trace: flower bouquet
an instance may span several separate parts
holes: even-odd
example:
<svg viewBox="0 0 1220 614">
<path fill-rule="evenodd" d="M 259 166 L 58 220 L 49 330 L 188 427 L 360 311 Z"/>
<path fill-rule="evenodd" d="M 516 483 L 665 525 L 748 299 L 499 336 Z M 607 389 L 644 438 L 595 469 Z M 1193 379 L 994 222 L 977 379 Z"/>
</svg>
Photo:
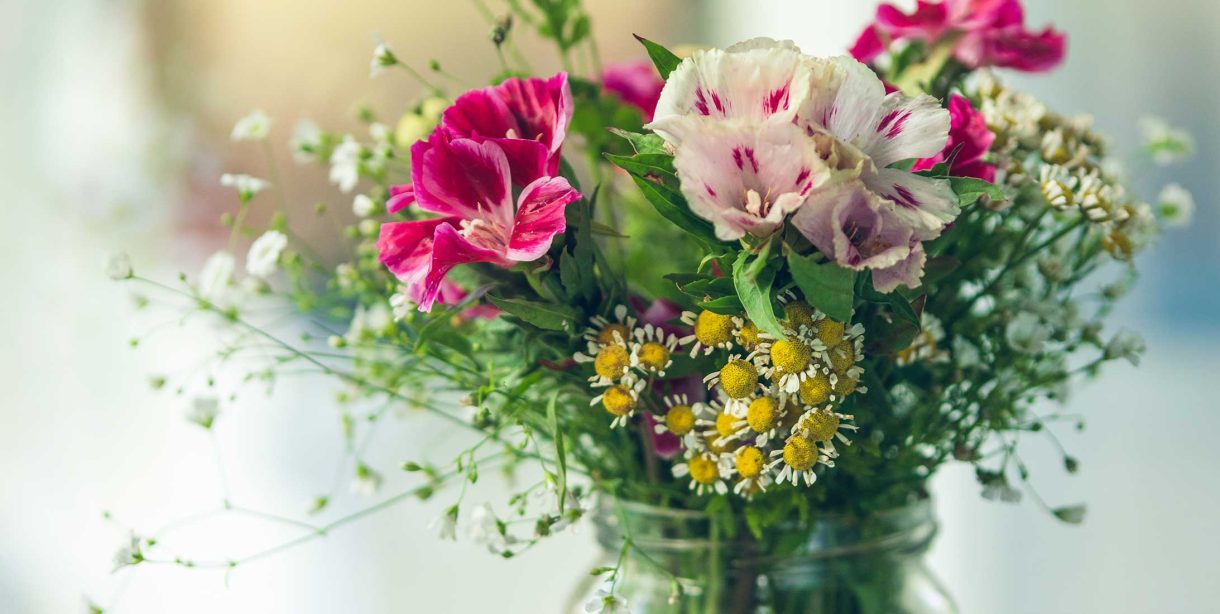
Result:
<svg viewBox="0 0 1220 614">
<path fill-rule="evenodd" d="M 188 309 L 215 315 L 227 335 L 222 360 L 238 347 L 259 346 L 267 363 L 246 368 L 250 382 L 273 381 L 286 370 L 315 372 L 340 383 L 346 438 L 384 413 L 360 413 L 368 400 L 421 409 L 477 436 L 446 459 L 407 458 L 401 468 L 423 481 L 385 501 L 452 496 L 439 531 L 452 539 L 460 525 L 499 556 L 512 557 L 589 515 L 608 556 L 573 602 L 600 611 L 898 612 L 952 610 L 952 603 L 920 561 L 936 531 L 928 501 L 927 480 L 945 462 L 971 463 L 986 497 L 1016 502 L 1024 491 L 1061 521 L 1081 522 L 1083 506 L 1050 507 L 1029 486 L 1019 447 L 1023 436 L 1081 420 L 1044 400 L 1064 401 L 1073 383 L 1119 358 L 1136 363 L 1143 344 L 1135 334 L 1105 330 L 1107 314 L 1134 281 L 1133 257 L 1166 225 L 1189 217 L 1190 196 L 1173 186 L 1154 207 L 1138 199 L 1087 118 L 1058 115 L 990 70 L 1048 71 L 1065 55 L 1063 33 L 1027 30 L 1018 0 L 921 0 L 913 15 L 884 4 L 847 57 L 813 58 L 788 41 L 754 38 L 723 49 L 672 50 L 640 37 L 648 62 L 602 67 L 584 8 L 570 0 L 509 1 L 491 36 L 502 65 L 489 86 L 455 92 L 437 62 L 422 72 L 378 44 L 372 72 L 402 71 L 426 90 L 392 128 L 367 110 L 368 139 L 299 124 L 292 146 L 298 161 L 328 166 L 331 181 L 352 198 L 354 221 L 332 239 L 351 250 L 346 263 L 323 261 L 293 233 L 286 204 L 265 202 L 275 182 L 239 174 L 221 178 L 238 193 L 229 246 L 212 257 L 200 275 L 157 287 L 185 298 Z M 158 559 L 192 567 L 234 567 L 262 554 L 214 562 L 163 554 L 160 542 L 136 536 L 119 557 L 123 567 Z M 473 502 L 470 487 L 493 466 L 527 477 L 529 485 L 503 503 Z M 524 30 L 555 42 L 565 71 L 533 75 L 514 40 Z M 252 305 L 286 301 L 317 324 L 291 340 L 260 320 Z M 1151 161 L 1170 162 L 1189 151 L 1189 139 L 1164 125 L 1148 125 Z M 375 496 L 386 470 L 366 464 L 354 451 L 354 490 Z M 237 123 L 234 140 L 265 140 L 271 121 L 258 112 Z M 254 229 L 245 220 L 254 207 L 276 207 L 268 229 Z M 218 404 L 197 399 L 194 421 L 211 429 Z M 235 271 L 235 245 L 255 235 L 241 275 Z M 116 259 L 111 275 L 155 285 Z M 312 513 L 327 514 L 330 495 L 318 499 Z M 320 533 L 353 519 L 347 516 L 317 527 Z"/>
</svg>

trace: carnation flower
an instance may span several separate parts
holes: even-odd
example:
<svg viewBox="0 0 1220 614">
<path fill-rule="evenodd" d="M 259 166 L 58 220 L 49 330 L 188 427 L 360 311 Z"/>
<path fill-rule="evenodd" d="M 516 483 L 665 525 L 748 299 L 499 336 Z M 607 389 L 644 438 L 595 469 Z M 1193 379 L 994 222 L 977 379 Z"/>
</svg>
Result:
<svg viewBox="0 0 1220 614">
<path fill-rule="evenodd" d="M 527 184 L 513 206 L 513 177 L 506 152 L 495 141 L 479 142 L 469 139 L 451 139 L 438 132 L 429 141 L 417 143 L 412 149 L 414 194 L 421 208 L 445 217 L 383 224 L 377 244 L 381 260 L 407 287 L 411 299 L 428 312 L 437 298 L 442 280 L 453 266 L 473 262 L 486 262 L 508 267 L 514 263 L 537 260 L 550 248 L 552 236 L 565 230 L 565 207 L 581 197 L 563 178 L 539 176 Z M 531 148 L 518 147 L 518 154 L 533 151 L 532 160 L 522 156 L 523 165 L 540 174 L 546 163 L 547 150 L 536 142 Z"/>
<path fill-rule="evenodd" d="M 571 94 L 566 73 L 560 72 L 548 79 L 530 78 L 510 78 L 495 86 L 468 92 L 457 98 L 452 106 L 443 113 L 439 130 L 452 138 L 465 138 L 496 143 L 504 152 L 509 161 L 515 180 L 532 180 L 530 166 L 536 162 L 532 144 L 541 143 L 548 154 L 546 172 L 553 175 L 558 171 L 560 152 L 573 111 Z"/>
<path fill-rule="evenodd" d="M 288 237 L 278 230 L 269 230 L 253 242 L 248 253 L 246 261 L 246 269 L 249 274 L 261 278 L 266 278 L 276 271 L 280 254 L 287 245 Z"/>
<path fill-rule="evenodd" d="M 919 40 L 931 45 L 947 41 L 952 44 L 954 58 L 970 68 L 992 66 L 1005 67 L 1028 72 L 1043 72 L 1053 69 L 1063 61 L 1067 36 L 1049 27 L 1038 33 L 1027 30 L 1024 24 L 1024 12 L 1019 0 L 918 0 L 916 10 L 908 15 L 894 5 L 884 4 L 878 7 L 875 20 L 859 37 L 851 50 L 852 56 L 868 63 L 885 51 L 890 41 Z"/>
<path fill-rule="evenodd" d="M 949 100 L 950 126 L 948 141 L 943 150 L 934 156 L 918 160 L 911 170 L 917 171 L 928 170 L 943 162 L 949 162 L 948 174 L 952 176 L 965 177 L 975 177 L 990 182 L 995 182 L 996 165 L 983 161 L 996 137 L 988 128 L 986 121 L 982 114 L 974 108 L 969 99 L 953 92 Z"/>
</svg>

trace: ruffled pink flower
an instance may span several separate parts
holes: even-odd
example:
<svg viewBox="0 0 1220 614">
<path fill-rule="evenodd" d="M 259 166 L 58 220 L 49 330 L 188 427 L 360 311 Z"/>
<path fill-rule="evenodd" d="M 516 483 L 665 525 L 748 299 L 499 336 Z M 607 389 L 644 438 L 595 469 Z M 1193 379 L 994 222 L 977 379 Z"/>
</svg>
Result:
<svg viewBox="0 0 1220 614">
<path fill-rule="evenodd" d="M 644 117 L 645 122 L 651 121 L 665 82 L 660 78 L 652 64 L 644 60 L 612 64 L 606 66 L 601 77 L 602 85 L 605 90 L 615 93 L 622 101 L 639 109 Z"/>
<path fill-rule="evenodd" d="M 514 204 L 512 187 L 515 182 L 506 152 L 496 140 L 451 139 L 439 130 L 427 141 L 418 142 L 412 148 L 413 193 L 420 208 L 443 217 L 383 224 L 377 245 L 381 260 L 407 287 L 408 296 L 424 311 L 429 311 L 440 293 L 445 274 L 456 265 L 480 261 L 506 267 L 538 259 L 549 249 L 553 236 L 565 229 L 564 208 L 581 197 L 563 178 L 533 175 L 547 165 L 548 150 L 540 142 L 522 141 L 516 148 L 521 166 L 535 178 L 527 183 Z"/>
<path fill-rule="evenodd" d="M 922 245 L 908 224 L 896 214 L 893 204 L 882 199 L 858 180 L 829 187 L 823 193 L 822 206 L 805 206 L 792 216 L 792 224 L 824 254 L 841 266 L 855 270 L 871 269 L 874 287 L 881 292 L 890 292 L 900 285 L 918 287 L 926 258 Z"/>
<path fill-rule="evenodd" d="M 947 145 L 941 152 L 934 156 L 918 160 L 912 169 L 916 171 L 927 170 L 946 160 L 950 161 L 948 173 L 952 176 L 978 178 L 994 183 L 996 166 L 983 160 L 995 139 L 995 135 L 988 129 L 983 115 L 974 108 L 968 99 L 954 92 L 950 99 L 949 107 L 951 123 Z"/>
<path fill-rule="evenodd" d="M 443 113 L 439 129 L 452 138 L 466 138 L 497 143 L 508 157 L 514 180 L 520 186 L 536 178 L 527 166 L 533 163 L 533 155 L 529 143 L 536 142 L 543 145 L 548 155 L 545 167 L 547 175 L 555 175 L 558 169 L 561 149 L 573 111 L 572 99 L 567 74 L 561 71 L 549 79 L 531 78 L 510 78 L 496 86 L 470 91 L 459 97 L 452 106 Z"/>
<path fill-rule="evenodd" d="M 954 45 L 954 58 L 971 68 L 996 66 L 1031 72 L 1040 72 L 1052 69 L 1062 62 L 1066 49 L 1066 35 L 1049 27 L 1040 32 L 1033 32 L 1025 28 L 1023 10 L 1020 0 L 918 0 L 916 9 L 909 14 L 892 5 L 884 4 L 878 7 L 875 20 L 859 37 L 851 50 L 852 56 L 869 63 L 884 51 L 888 42 L 896 40 L 920 40 L 932 45 L 950 36 L 958 37 Z"/>
</svg>

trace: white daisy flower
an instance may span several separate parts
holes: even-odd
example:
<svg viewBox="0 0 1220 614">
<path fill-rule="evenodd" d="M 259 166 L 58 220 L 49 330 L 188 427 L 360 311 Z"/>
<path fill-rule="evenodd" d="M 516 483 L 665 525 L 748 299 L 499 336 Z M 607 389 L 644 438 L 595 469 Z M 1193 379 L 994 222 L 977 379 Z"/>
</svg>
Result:
<svg viewBox="0 0 1220 614">
<path fill-rule="evenodd" d="M 739 403 L 743 400 L 749 398 L 762 387 L 760 383 L 760 372 L 757 364 L 744 358 L 738 354 L 732 354 L 721 369 L 704 377 L 704 381 L 710 389 L 717 387 L 730 399 Z"/>
<path fill-rule="evenodd" d="M 859 427 L 849 423 L 855 416 L 836 412 L 828 407 L 816 408 L 806 411 L 794 425 L 791 430 L 792 435 L 798 435 L 821 447 L 823 455 L 828 459 L 832 459 L 838 455 L 834 445 L 836 439 L 845 445 L 851 446 L 851 441 L 842 431 L 843 429 L 854 431 Z M 833 466 L 832 462 L 824 463 Z"/>
<path fill-rule="evenodd" d="M 733 316 L 719 314 L 705 310 L 697 314 L 685 310 L 681 315 L 681 321 L 694 329 L 692 334 L 681 338 L 678 342 L 683 345 L 692 344 L 690 355 L 693 359 L 701 350 L 704 355 L 708 355 L 717 349 L 731 349 L 734 338 L 734 333 L 737 327 Z"/>
<path fill-rule="evenodd" d="M 286 235 L 276 230 L 268 230 L 251 244 L 246 261 L 246 269 L 249 274 L 259 278 L 267 278 L 276 271 L 281 253 L 287 245 L 288 239 Z"/>
<path fill-rule="evenodd" d="M 631 366 L 638 369 L 646 374 L 664 378 L 666 370 L 673 364 L 672 355 L 677 348 L 678 341 L 675 335 L 668 334 L 659 327 L 655 327 L 651 324 L 646 324 L 641 328 L 636 328 L 634 335 L 634 341 L 631 345 Z"/>
<path fill-rule="evenodd" d="M 611 313 L 615 319 L 611 320 L 599 315 L 593 316 L 590 320 L 593 326 L 586 329 L 582 336 L 588 342 L 589 354 L 595 354 L 601 348 L 610 344 L 617 344 L 626 347 L 629 341 L 633 336 L 637 320 L 634 316 L 630 315 L 628 308 L 624 305 L 616 305 Z"/>
<path fill-rule="evenodd" d="M 734 470 L 739 479 L 734 484 L 733 491 L 740 496 L 749 499 L 759 492 L 765 492 L 766 488 L 773 483 L 765 453 L 759 447 L 751 446 L 743 446 L 733 455 L 734 461 Z"/>
<path fill-rule="evenodd" d="M 688 450 L 686 461 L 673 465 L 672 472 L 675 477 L 680 478 L 690 476 L 689 488 L 695 490 L 697 494 L 702 495 L 712 492 L 723 495 L 729 491 L 725 480 L 729 477 L 729 471 L 720 455 L 707 450 L 699 451 Z"/>
<path fill-rule="evenodd" d="M 639 404 L 639 396 L 645 385 L 643 380 L 631 374 L 626 374 L 619 382 L 608 386 L 605 390 L 590 401 L 590 405 L 602 404 L 603 408 L 615 418 L 611 423 L 612 428 L 623 426 L 633 417 Z"/>
<path fill-rule="evenodd" d="M 770 454 L 772 460 L 767 467 L 768 471 L 775 472 L 779 468 L 775 475 L 776 483 L 783 483 L 789 480 L 795 487 L 803 480 L 806 486 L 811 486 L 816 480 L 817 476 L 814 470 L 818 463 L 829 464 L 829 458 L 823 455 L 815 442 L 799 434 L 789 437 L 782 448 L 774 450 Z"/>
<path fill-rule="evenodd" d="M 662 418 L 655 421 L 654 429 L 655 433 L 660 434 L 668 432 L 678 437 L 685 437 L 693 432 L 699 419 L 703 404 L 699 402 L 692 406 L 686 394 L 675 394 L 662 398 L 667 412 Z"/>
<path fill-rule="evenodd" d="M 248 115 L 238 120 L 235 124 L 231 132 L 231 140 L 236 141 L 260 141 L 266 138 L 269 133 L 271 122 L 270 118 L 263 110 L 255 110 Z"/>
</svg>

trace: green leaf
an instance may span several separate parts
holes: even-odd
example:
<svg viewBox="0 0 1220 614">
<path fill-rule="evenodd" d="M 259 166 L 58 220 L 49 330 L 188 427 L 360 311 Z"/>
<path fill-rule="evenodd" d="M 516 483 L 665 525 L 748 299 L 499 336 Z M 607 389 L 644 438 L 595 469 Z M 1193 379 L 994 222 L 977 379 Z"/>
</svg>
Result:
<svg viewBox="0 0 1220 614">
<path fill-rule="evenodd" d="M 855 288 L 857 272 L 839 266 L 832 262 L 818 263 L 813 256 L 804 258 L 792 251 L 788 257 L 789 270 L 795 282 L 811 305 L 825 313 L 834 320 L 845 323 L 850 323 L 854 312 Z"/>
<path fill-rule="evenodd" d="M 742 251 L 733 264 L 733 281 L 739 298 L 748 316 L 758 328 L 778 338 L 785 338 L 784 333 L 772 306 L 771 297 L 771 290 L 777 270 L 776 266 L 766 266 L 765 255 L 758 258 L 749 266 L 750 253 Z M 764 265 L 759 269 L 758 265 Z"/>
<path fill-rule="evenodd" d="M 570 332 L 576 319 L 576 313 L 572 308 L 565 305 L 539 303 L 520 299 L 501 298 L 488 295 L 489 300 L 497 307 L 509 314 L 515 316 L 532 325 L 545 330 Z"/>
<path fill-rule="evenodd" d="M 1056 518 L 1066 523 L 1073 524 L 1080 524 L 1084 522 L 1086 511 L 1086 505 L 1074 505 L 1055 508 L 1052 512 Z"/>
<path fill-rule="evenodd" d="M 658 177 L 662 179 L 676 180 L 676 172 L 673 166 L 673 157 L 665 153 L 649 153 L 647 154 L 637 154 L 633 156 L 625 156 L 610 154 L 604 155 L 609 161 L 637 177 Z"/>
<path fill-rule="evenodd" d="M 706 246 L 714 251 L 719 251 L 719 241 L 715 236 L 712 226 L 707 222 L 692 213 L 683 196 L 678 192 L 666 186 L 658 184 L 638 176 L 633 176 L 633 180 L 651 205 L 663 216 L 678 227 L 688 232 Z"/>
<path fill-rule="evenodd" d="M 646 49 L 650 58 L 656 67 L 662 79 L 667 80 L 670 74 L 683 60 L 664 47 L 638 35 L 633 35 Z"/>
<path fill-rule="evenodd" d="M 610 132 L 629 141 L 637 154 L 668 154 L 664 147 L 664 140 L 658 135 L 649 133 L 643 134 L 629 131 L 614 127 L 610 127 Z"/>
<path fill-rule="evenodd" d="M 744 306 L 738 296 L 732 295 L 730 296 L 725 296 L 709 301 L 698 302 L 698 306 L 709 311 L 723 315 L 738 315 L 744 310 Z"/>
<path fill-rule="evenodd" d="M 949 177 L 950 184 L 954 192 L 958 195 L 961 206 L 967 206 L 973 204 L 984 196 L 995 202 L 1005 201 L 1008 197 L 1000 187 L 981 179 L 970 177 Z"/>
<path fill-rule="evenodd" d="M 914 174 L 926 177 L 937 178 L 945 178 L 948 174 L 949 166 L 946 162 L 942 162 L 935 165 L 933 168 L 915 172 Z"/>
<path fill-rule="evenodd" d="M 563 514 L 566 500 L 567 488 L 566 461 L 563 433 L 557 415 L 557 403 L 560 392 L 556 391 L 550 398 L 547 409 L 548 418 L 550 423 L 555 444 L 558 473 L 557 478 L 559 495 L 558 500 L 559 514 Z"/>
</svg>

